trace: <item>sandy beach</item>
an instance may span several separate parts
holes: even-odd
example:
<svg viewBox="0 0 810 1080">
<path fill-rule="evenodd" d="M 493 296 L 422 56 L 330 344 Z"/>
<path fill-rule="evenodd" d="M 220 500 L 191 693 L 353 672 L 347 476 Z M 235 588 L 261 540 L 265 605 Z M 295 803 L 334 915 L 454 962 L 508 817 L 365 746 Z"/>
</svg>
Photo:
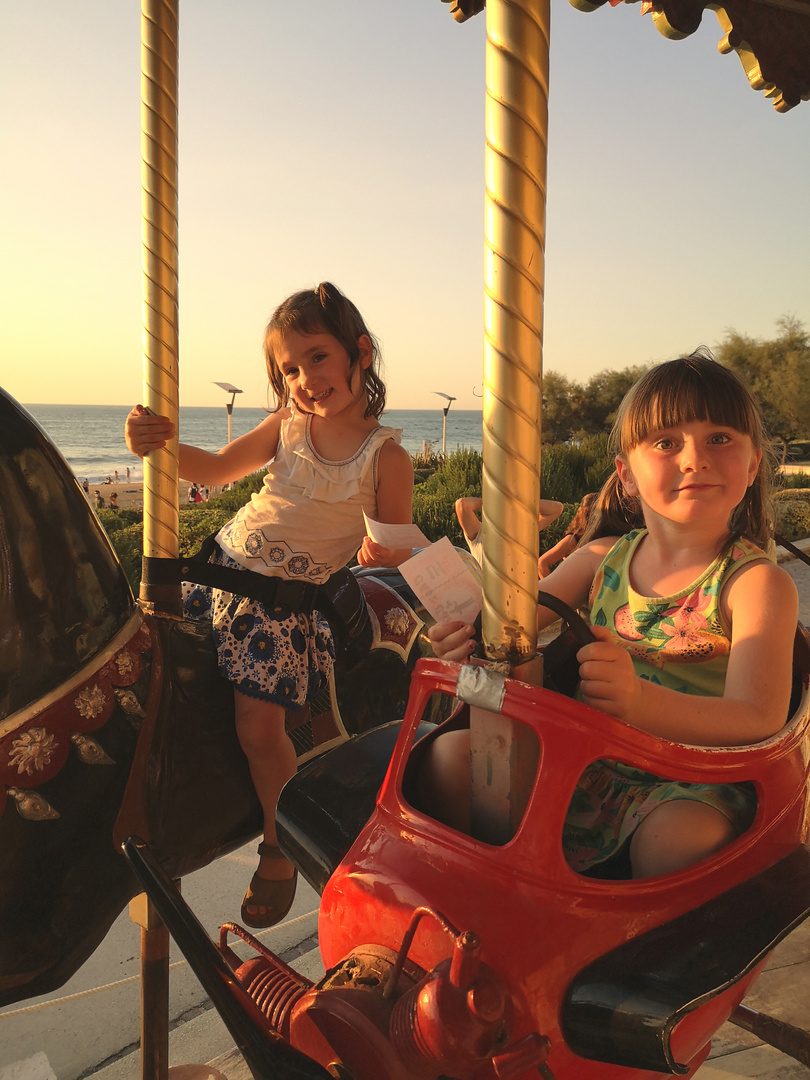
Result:
<svg viewBox="0 0 810 1080">
<path fill-rule="evenodd" d="M 143 505 L 143 482 L 139 481 L 128 482 L 124 481 L 109 483 L 89 484 L 88 497 L 92 505 L 96 507 L 96 493 L 103 498 L 105 508 L 110 507 L 110 498 L 113 494 L 117 495 L 118 509 L 141 509 Z M 183 494 L 183 489 L 181 485 L 181 498 Z"/>
<path fill-rule="evenodd" d="M 110 498 L 113 494 L 117 494 L 117 504 L 119 509 L 143 509 L 143 481 L 120 482 L 89 484 L 88 497 L 92 505 L 96 508 L 96 494 L 100 495 L 104 502 L 104 508 L 110 508 Z M 180 504 L 186 503 L 188 498 L 188 490 L 192 486 L 188 481 L 180 480 Z M 211 494 L 220 492 L 220 488 L 211 489 Z"/>
</svg>

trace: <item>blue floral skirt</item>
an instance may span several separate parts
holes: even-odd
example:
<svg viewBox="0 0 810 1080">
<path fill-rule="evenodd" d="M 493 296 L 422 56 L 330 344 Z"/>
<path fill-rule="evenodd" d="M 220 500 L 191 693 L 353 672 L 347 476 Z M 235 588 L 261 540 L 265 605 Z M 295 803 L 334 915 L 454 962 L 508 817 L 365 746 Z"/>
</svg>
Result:
<svg viewBox="0 0 810 1080">
<path fill-rule="evenodd" d="M 309 616 L 278 604 L 270 608 L 258 601 L 210 587 L 183 583 L 184 612 L 187 618 L 211 621 L 220 672 L 243 694 L 299 711 L 327 686 L 335 658 L 333 636 L 327 620 L 315 609 Z M 218 553 L 211 561 L 240 570 L 245 569 L 224 554 Z"/>
</svg>

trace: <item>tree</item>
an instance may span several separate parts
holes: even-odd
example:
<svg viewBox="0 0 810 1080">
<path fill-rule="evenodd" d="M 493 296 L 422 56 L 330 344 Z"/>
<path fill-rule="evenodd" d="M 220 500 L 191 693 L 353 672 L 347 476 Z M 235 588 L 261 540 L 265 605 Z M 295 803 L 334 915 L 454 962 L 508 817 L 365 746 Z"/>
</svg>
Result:
<svg viewBox="0 0 810 1080">
<path fill-rule="evenodd" d="M 556 372 L 550 371 L 543 374 L 542 395 L 543 414 L 542 419 L 542 443 L 565 442 L 569 440 L 573 431 L 580 429 L 583 404 L 583 389 L 579 384 Z"/>
<path fill-rule="evenodd" d="M 589 434 L 597 434 L 610 430 L 615 420 L 619 405 L 629 389 L 647 369 L 643 364 L 618 370 L 604 370 L 591 377 L 584 390 L 584 402 L 585 408 L 582 427 Z"/>
<path fill-rule="evenodd" d="M 801 321 L 790 315 L 783 315 L 776 321 L 781 334 L 769 341 L 755 339 L 731 329 L 716 351 L 716 359 L 742 377 L 759 402 L 770 437 L 782 441 L 782 459 L 787 453 L 787 442 L 810 434 L 810 336 Z"/>
</svg>

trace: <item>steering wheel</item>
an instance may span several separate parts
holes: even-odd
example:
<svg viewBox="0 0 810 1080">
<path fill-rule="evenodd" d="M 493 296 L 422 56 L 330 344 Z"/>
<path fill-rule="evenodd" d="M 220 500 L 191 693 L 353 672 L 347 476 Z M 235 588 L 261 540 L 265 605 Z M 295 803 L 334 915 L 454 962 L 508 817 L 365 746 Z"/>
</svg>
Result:
<svg viewBox="0 0 810 1080">
<path fill-rule="evenodd" d="M 562 600 L 541 590 L 538 594 L 538 604 L 548 608 L 561 617 L 566 626 L 559 635 L 543 649 L 544 673 L 543 683 L 545 687 L 570 697 L 574 696 L 579 680 L 579 667 L 576 656 L 581 647 L 596 640 L 589 626 L 576 610 Z"/>
<path fill-rule="evenodd" d="M 560 617 L 569 627 L 574 635 L 580 647 L 598 640 L 593 634 L 590 627 L 576 610 L 558 598 L 541 590 L 537 594 L 537 605 L 547 607 Z"/>
</svg>

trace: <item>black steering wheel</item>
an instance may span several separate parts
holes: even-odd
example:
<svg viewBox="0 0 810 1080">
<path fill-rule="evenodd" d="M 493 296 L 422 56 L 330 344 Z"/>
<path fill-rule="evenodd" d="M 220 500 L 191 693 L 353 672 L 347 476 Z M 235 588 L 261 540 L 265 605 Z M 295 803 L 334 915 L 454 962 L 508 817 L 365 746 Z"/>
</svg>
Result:
<svg viewBox="0 0 810 1080">
<path fill-rule="evenodd" d="M 547 607 L 560 617 L 568 626 L 578 642 L 580 647 L 598 640 L 593 634 L 589 625 L 574 608 L 558 598 L 541 590 L 537 594 L 537 605 Z"/>
<path fill-rule="evenodd" d="M 569 697 L 573 697 L 579 681 L 579 665 L 576 658 L 581 647 L 597 640 L 593 634 L 590 627 L 576 610 L 560 599 L 541 590 L 538 594 L 538 604 L 548 608 L 561 617 L 565 625 L 562 631 L 556 638 L 543 648 L 543 682 L 545 687 Z"/>
</svg>

